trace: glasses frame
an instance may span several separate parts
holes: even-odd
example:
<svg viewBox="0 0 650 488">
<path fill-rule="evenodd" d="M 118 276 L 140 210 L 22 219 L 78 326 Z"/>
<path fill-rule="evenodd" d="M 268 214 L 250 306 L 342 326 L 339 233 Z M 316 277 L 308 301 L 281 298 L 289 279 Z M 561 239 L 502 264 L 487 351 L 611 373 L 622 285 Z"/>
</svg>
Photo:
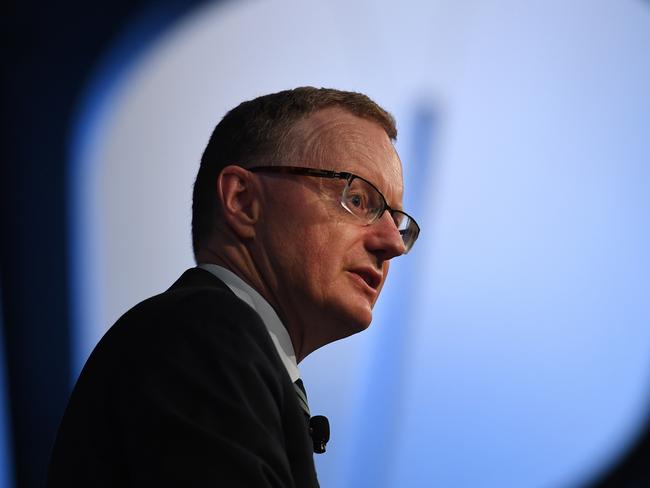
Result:
<svg viewBox="0 0 650 488">
<path fill-rule="evenodd" d="M 404 211 L 395 209 L 388 205 L 383 193 L 372 183 L 364 178 L 349 172 L 343 172 L 296 166 L 255 166 L 257 167 L 244 168 L 252 172 L 265 172 L 296 175 L 345 180 L 348 187 L 355 178 L 361 180 L 373 188 L 381 198 L 383 204 L 381 210 L 366 225 L 371 225 L 381 218 L 387 210 L 398 228 L 399 227 L 395 219 L 394 214 L 401 214 L 408 218 L 415 226 L 416 230 L 415 234 L 409 246 L 406 246 L 404 254 L 407 254 L 413 246 L 419 236 L 420 228 L 415 219 Z M 348 212 L 363 221 L 364 220 L 350 210 L 341 199 L 341 206 Z"/>
</svg>

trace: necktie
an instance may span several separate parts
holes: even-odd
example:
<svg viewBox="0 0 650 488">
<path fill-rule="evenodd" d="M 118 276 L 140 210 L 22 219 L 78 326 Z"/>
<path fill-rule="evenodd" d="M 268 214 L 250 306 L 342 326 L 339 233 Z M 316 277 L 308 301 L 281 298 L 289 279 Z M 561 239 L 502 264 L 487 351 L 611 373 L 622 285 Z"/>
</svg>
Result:
<svg viewBox="0 0 650 488">
<path fill-rule="evenodd" d="M 311 416 L 309 408 L 307 398 L 306 392 L 302 381 L 299 377 L 294 383 L 294 386 L 298 399 L 300 405 L 306 418 L 308 423 Z"/>
</svg>

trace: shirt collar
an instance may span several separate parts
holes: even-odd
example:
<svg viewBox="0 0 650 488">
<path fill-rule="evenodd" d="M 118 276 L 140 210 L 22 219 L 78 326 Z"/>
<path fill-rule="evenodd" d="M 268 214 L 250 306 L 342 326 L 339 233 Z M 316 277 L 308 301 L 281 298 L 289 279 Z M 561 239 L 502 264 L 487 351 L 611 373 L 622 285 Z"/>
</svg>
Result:
<svg viewBox="0 0 650 488">
<path fill-rule="evenodd" d="M 259 314 L 286 369 L 293 383 L 300 378 L 300 373 L 298 368 L 295 354 L 291 340 L 287 330 L 270 304 L 254 289 L 238 276 L 231 271 L 221 266 L 208 263 L 200 263 L 197 267 L 208 271 L 224 282 L 236 296 L 245 302 Z"/>
</svg>

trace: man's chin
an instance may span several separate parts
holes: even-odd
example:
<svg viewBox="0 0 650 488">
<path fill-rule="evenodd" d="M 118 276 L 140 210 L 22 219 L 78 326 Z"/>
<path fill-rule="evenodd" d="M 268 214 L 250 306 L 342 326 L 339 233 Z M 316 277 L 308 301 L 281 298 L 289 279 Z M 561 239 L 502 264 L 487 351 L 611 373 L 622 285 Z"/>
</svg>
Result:
<svg viewBox="0 0 650 488">
<path fill-rule="evenodd" d="M 369 308 L 361 308 L 357 310 L 351 311 L 345 317 L 341 317 L 339 324 L 336 328 L 340 333 L 340 338 L 347 337 L 366 330 L 370 325 L 372 318 L 372 310 Z"/>
<path fill-rule="evenodd" d="M 312 351 L 330 343 L 335 342 L 363 331 L 369 327 L 371 319 L 371 314 L 364 314 L 344 315 L 338 314 L 335 316 L 330 316 L 328 320 L 320 321 L 320 325 L 314 329 L 313 342 L 315 346 Z"/>
</svg>

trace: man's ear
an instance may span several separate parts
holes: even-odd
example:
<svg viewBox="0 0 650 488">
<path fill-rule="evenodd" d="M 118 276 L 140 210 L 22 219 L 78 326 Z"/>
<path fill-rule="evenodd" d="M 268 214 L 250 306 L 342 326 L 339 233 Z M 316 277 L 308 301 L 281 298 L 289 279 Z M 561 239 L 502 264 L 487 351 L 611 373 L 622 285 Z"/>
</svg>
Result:
<svg viewBox="0 0 650 488">
<path fill-rule="evenodd" d="M 244 239 L 249 239 L 255 237 L 255 225 L 258 221 L 261 208 L 258 189 L 252 173 L 239 166 L 231 165 L 222 169 L 217 181 L 217 194 L 220 201 L 225 221 L 235 234 Z"/>
</svg>

